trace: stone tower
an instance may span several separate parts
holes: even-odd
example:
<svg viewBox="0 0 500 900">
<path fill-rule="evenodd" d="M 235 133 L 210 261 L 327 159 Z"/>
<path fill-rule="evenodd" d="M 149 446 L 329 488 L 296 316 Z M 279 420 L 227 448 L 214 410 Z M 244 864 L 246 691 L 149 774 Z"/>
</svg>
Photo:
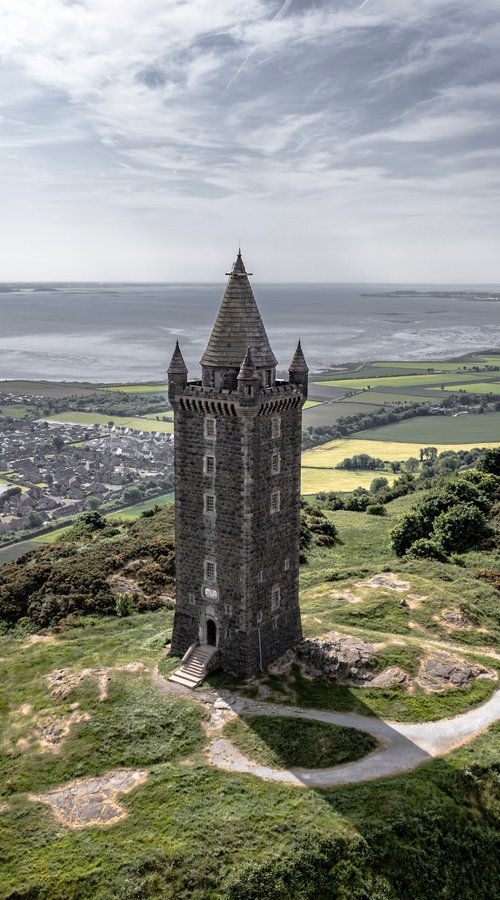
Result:
<svg viewBox="0 0 500 900">
<path fill-rule="evenodd" d="M 171 653 L 182 657 L 194 642 L 217 646 L 212 664 L 246 678 L 264 668 L 302 638 L 298 597 L 299 571 L 301 418 L 308 387 L 308 368 L 299 342 L 289 370 L 289 381 L 276 381 L 276 359 L 273 353 L 241 257 L 238 253 L 208 345 L 201 360 L 202 380 L 188 382 L 187 369 L 177 343 L 169 368 L 169 397 L 175 413 L 176 568 L 177 595 Z"/>
</svg>

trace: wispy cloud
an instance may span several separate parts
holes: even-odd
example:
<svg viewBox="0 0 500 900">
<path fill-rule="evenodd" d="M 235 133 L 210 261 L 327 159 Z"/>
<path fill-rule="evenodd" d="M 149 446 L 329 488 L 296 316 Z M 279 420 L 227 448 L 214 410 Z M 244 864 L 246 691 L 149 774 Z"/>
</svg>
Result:
<svg viewBox="0 0 500 900">
<path fill-rule="evenodd" d="M 207 256 L 237 233 L 259 246 L 264 257 L 263 274 L 273 276 L 270 247 L 276 234 L 291 244 L 289 271 L 302 278 L 318 276 L 318 266 L 302 261 L 295 249 L 316 242 L 318 258 L 328 237 L 340 231 L 357 236 L 351 255 L 330 246 L 324 277 L 357 278 L 355 253 L 379 270 L 382 255 L 390 278 L 396 255 L 386 249 L 389 242 L 409 247 L 403 255 L 408 278 L 417 277 L 435 223 L 448 223 L 451 233 L 466 234 L 468 209 L 484 221 L 484 254 L 458 252 L 463 278 L 494 270 L 492 219 L 498 177 L 500 67 L 495 49 L 500 35 L 498 0 L 418 0 L 338 0 L 313 4 L 305 0 L 139 0 L 30 0 L 29 5 L 0 0 L 0 154 L 9 160 L 9 172 L 0 173 L 3 209 L 12 215 L 5 230 L 13 259 L 26 266 L 24 234 L 45 228 L 49 209 L 53 233 L 69 247 L 78 272 L 88 264 L 90 246 L 105 277 L 101 236 L 75 252 L 81 218 L 113 224 L 113 240 L 126 246 L 124 278 L 133 246 L 151 241 L 156 278 L 171 273 L 176 277 L 209 277 L 203 270 L 192 272 L 189 248 L 193 234 L 208 246 Z M 443 258 L 441 278 L 455 266 L 449 246 Z M 17 226 L 28 203 L 31 207 L 30 223 Z M 173 249 L 164 271 L 161 254 L 167 244 Z M 48 261 L 54 267 L 61 256 L 55 247 Z"/>
</svg>

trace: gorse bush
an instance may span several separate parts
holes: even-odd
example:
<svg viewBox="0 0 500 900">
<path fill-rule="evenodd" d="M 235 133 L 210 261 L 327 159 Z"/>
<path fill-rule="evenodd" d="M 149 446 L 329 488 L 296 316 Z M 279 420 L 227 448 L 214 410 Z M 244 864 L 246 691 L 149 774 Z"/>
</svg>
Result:
<svg viewBox="0 0 500 900">
<path fill-rule="evenodd" d="M 433 492 L 427 494 L 410 510 L 400 518 L 390 533 L 393 548 L 399 556 L 407 555 L 411 558 L 429 557 L 442 560 L 451 551 L 461 552 L 480 545 L 494 533 L 487 520 L 487 516 L 492 512 L 494 501 L 500 488 L 500 479 L 488 474 L 484 475 L 479 472 L 470 472 L 459 478 L 449 481 Z"/>
</svg>

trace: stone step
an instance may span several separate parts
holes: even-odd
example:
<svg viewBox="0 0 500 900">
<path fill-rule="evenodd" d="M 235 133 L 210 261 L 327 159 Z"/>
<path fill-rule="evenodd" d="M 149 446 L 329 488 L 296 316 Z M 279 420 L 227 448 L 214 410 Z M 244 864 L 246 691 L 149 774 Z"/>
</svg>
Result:
<svg viewBox="0 0 500 900">
<path fill-rule="evenodd" d="M 169 680 L 173 682 L 189 688 L 192 688 L 197 686 L 202 679 L 196 678 L 190 678 L 182 675 L 176 672 L 170 676 Z"/>
</svg>

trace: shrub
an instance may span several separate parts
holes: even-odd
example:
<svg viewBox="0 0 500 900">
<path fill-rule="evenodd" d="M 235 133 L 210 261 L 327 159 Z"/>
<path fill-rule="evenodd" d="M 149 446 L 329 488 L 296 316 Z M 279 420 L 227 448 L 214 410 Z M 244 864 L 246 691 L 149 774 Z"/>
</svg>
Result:
<svg viewBox="0 0 500 900">
<path fill-rule="evenodd" d="M 132 611 L 133 607 L 133 602 L 132 597 L 129 593 L 125 592 L 118 595 L 116 599 L 116 614 L 121 617 L 126 617 L 130 615 Z"/>
<path fill-rule="evenodd" d="M 367 506 L 366 512 L 371 515 L 380 516 L 384 516 L 387 514 L 385 506 L 381 503 L 372 503 Z"/>
<path fill-rule="evenodd" d="M 446 554 L 440 544 L 435 541 L 425 538 L 421 538 L 414 542 L 408 550 L 405 555 L 408 559 L 434 559 L 441 562 L 446 562 L 447 558 Z"/>
<path fill-rule="evenodd" d="M 442 513 L 436 520 L 434 527 L 434 534 L 445 550 L 452 551 L 460 551 L 468 549 L 480 543 L 491 533 L 483 512 L 472 504 L 459 504 Z"/>
<path fill-rule="evenodd" d="M 415 510 L 411 510 L 403 516 L 398 521 L 391 531 L 390 534 L 392 546 L 398 556 L 403 556 L 410 547 L 418 540 L 426 536 L 424 522 L 419 512 Z"/>
</svg>

